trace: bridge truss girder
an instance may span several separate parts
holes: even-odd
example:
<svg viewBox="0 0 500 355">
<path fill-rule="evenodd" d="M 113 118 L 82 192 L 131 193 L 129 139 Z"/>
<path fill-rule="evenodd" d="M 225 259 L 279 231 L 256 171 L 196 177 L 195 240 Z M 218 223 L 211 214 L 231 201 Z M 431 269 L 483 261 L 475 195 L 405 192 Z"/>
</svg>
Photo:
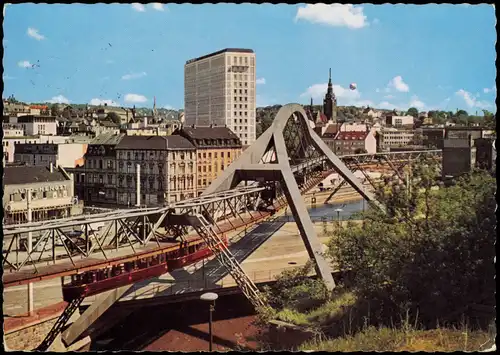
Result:
<svg viewBox="0 0 500 355">
<path fill-rule="evenodd" d="M 13 271 L 18 271 L 27 266 L 33 266 L 35 274 L 39 272 L 36 264 L 53 263 L 62 257 L 68 258 L 73 265 L 77 268 L 77 261 L 91 256 L 97 253 L 103 256 L 105 261 L 113 257 L 112 251 L 124 246 L 130 246 L 133 255 L 144 252 L 138 249 L 154 243 L 161 248 L 161 242 L 170 241 L 183 237 L 192 230 L 184 226 L 175 223 L 175 215 L 187 213 L 203 213 L 210 216 L 216 222 L 223 222 L 231 218 L 241 218 L 242 214 L 249 213 L 251 217 L 262 216 L 262 212 L 256 211 L 255 207 L 259 200 L 260 194 L 265 188 L 253 185 L 190 199 L 161 209 L 129 212 L 125 211 L 119 214 L 97 219 L 98 222 L 105 222 L 104 227 L 98 232 L 92 225 L 96 223 L 96 219 L 75 219 L 58 223 L 35 223 L 25 224 L 16 229 L 12 228 L 4 231 L 4 235 L 11 238 L 7 248 L 3 250 L 4 258 L 4 267 L 9 268 Z M 31 252 L 20 252 L 15 246 L 21 244 L 21 235 L 30 232 L 34 233 L 42 231 L 41 236 L 35 244 Z M 81 228 L 84 236 L 78 244 L 70 235 L 68 229 Z M 60 254 L 56 256 L 56 248 Z M 216 230 L 220 229 L 216 223 Z"/>
<path fill-rule="evenodd" d="M 437 170 L 441 169 L 441 162 L 442 150 L 424 150 L 422 151 L 409 151 L 385 153 L 348 155 L 340 157 L 353 172 L 360 171 L 363 175 L 363 180 L 369 183 L 370 187 L 376 190 L 382 184 L 400 183 L 405 181 L 411 174 L 412 167 L 420 163 L 426 164 L 427 162 L 436 163 Z M 346 185 L 347 181 L 340 178 L 333 187 L 333 191 L 327 199 L 328 202 L 342 187 Z M 374 172 L 374 170 L 382 175 L 377 180 L 370 176 L 370 172 Z"/>
</svg>

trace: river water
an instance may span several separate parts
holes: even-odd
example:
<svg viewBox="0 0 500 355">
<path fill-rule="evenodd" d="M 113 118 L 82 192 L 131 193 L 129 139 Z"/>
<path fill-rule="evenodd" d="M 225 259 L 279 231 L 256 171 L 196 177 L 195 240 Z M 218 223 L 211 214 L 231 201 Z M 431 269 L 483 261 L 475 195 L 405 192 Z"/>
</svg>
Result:
<svg viewBox="0 0 500 355">
<path fill-rule="evenodd" d="M 368 204 L 363 199 L 358 201 L 353 201 L 345 203 L 341 203 L 319 204 L 315 206 L 308 206 L 308 210 L 312 221 L 314 222 L 326 220 L 336 220 L 339 218 L 342 220 L 346 220 L 351 218 L 355 213 L 360 212 L 368 208 Z M 285 218 L 290 221 L 293 221 L 293 217 L 289 207 L 287 207 L 285 213 Z M 338 209 L 342 210 L 338 213 L 336 210 Z"/>
</svg>

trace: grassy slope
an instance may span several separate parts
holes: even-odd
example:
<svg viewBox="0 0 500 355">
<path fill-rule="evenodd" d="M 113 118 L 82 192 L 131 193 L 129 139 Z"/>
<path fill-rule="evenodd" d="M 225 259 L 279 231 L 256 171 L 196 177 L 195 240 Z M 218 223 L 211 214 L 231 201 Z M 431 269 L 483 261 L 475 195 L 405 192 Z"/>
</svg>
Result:
<svg viewBox="0 0 500 355">
<path fill-rule="evenodd" d="M 401 328 L 375 327 L 366 325 L 367 317 L 360 317 L 362 312 L 358 312 L 354 309 L 356 302 L 356 298 L 351 292 L 342 292 L 336 298 L 309 312 L 303 313 L 290 309 L 284 309 L 277 314 L 277 318 L 283 321 L 302 326 L 324 330 L 332 327 L 339 328 L 342 336 L 321 341 L 315 340 L 302 345 L 298 350 L 331 351 L 475 351 L 487 349 L 493 345 L 495 336 L 485 331 L 469 331 L 464 327 L 460 329 L 453 329 L 441 328 L 429 330 L 418 330 L 413 328 L 408 321 Z M 363 329 L 357 332 L 354 328 Z"/>
</svg>

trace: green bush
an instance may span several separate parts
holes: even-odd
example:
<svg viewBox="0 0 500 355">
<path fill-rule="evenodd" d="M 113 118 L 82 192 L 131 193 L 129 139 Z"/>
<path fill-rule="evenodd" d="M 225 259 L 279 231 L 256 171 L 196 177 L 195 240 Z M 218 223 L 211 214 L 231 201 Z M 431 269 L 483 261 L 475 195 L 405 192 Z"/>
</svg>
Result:
<svg viewBox="0 0 500 355">
<path fill-rule="evenodd" d="M 389 208 L 387 214 L 376 210 L 370 210 L 364 214 L 365 222 L 363 226 L 352 224 L 342 230 L 339 236 L 330 240 L 329 255 L 341 269 L 351 269 L 355 292 L 359 299 L 369 300 L 372 308 L 372 317 L 384 322 L 410 310 L 414 316 L 418 313 L 419 320 L 428 325 L 435 324 L 437 320 L 457 323 L 465 316 L 487 319 L 494 315 L 495 272 L 494 265 L 496 232 L 495 205 L 495 180 L 487 173 L 475 172 L 460 179 L 454 186 L 436 191 L 431 189 L 435 184 L 434 168 L 431 164 L 414 166 L 411 189 L 398 185 L 376 192 Z M 478 317 L 470 306 L 475 304 L 490 306 L 493 312 L 485 317 Z"/>
</svg>

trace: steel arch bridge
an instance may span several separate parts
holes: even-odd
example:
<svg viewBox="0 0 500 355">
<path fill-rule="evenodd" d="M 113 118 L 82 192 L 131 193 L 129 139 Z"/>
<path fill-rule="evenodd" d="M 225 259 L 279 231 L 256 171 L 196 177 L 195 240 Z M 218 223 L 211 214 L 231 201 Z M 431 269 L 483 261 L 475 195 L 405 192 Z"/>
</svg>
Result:
<svg viewBox="0 0 500 355">
<path fill-rule="evenodd" d="M 218 259 L 227 269 L 243 292 L 256 307 L 264 307 L 266 303 L 253 283 L 247 276 L 227 247 L 221 241 L 220 236 L 225 232 L 271 218 L 271 213 L 260 211 L 257 206 L 264 204 L 276 210 L 289 205 L 310 258 L 314 264 L 316 272 L 324 281 L 329 290 L 333 290 L 335 285 L 329 266 L 322 253 L 322 249 L 301 194 L 314 187 L 331 173 L 336 172 L 341 178 L 332 195 L 343 185 L 348 184 L 373 206 L 384 208 L 354 174 L 352 170 L 359 170 L 373 187 L 377 185 L 362 167 L 369 165 L 388 165 L 392 171 L 391 178 L 404 179 L 403 167 L 413 160 L 424 158 L 439 159 L 441 151 L 424 151 L 393 153 L 365 154 L 337 157 L 312 129 L 303 107 L 298 104 L 287 104 L 280 109 L 271 126 L 198 197 L 164 207 L 121 210 L 87 216 L 9 226 L 4 226 L 4 235 L 10 242 L 4 253 L 4 270 L 10 267 L 11 273 L 4 272 L 4 286 L 8 287 L 54 277 L 63 276 L 161 253 L 172 244 L 172 239 L 181 239 L 194 232 L 206 242 Z M 126 286 L 116 290 L 112 296 L 105 295 L 62 335 L 65 342 L 70 343 L 80 334 L 90 319 L 94 320 L 131 287 Z M 41 236 L 31 252 L 14 258 L 13 246 L 19 243 L 21 234 L 40 232 Z M 85 235 L 85 245 L 77 245 L 68 235 L 68 230 L 77 226 L 82 227 Z M 60 242 L 72 265 L 56 265 L 56 241 Z M 112 259 L 108 253 L 122 245 L 130 246 L 134 253 Z M 40 349 L 46 348 L 61 329 L 64 324 L 53 329 Z M 37 262 L 51 260 L 54 265 L 42 266 Z M 100 231 L 95 230 L 96 223 L 105 223 Z M 67 313 L 75 311 L 75 305 L 69 304 Z M 80 260 L 76 260 L 74 253 L 80 256 Z M 298 184 L 298 176 L 303 177 Z M 103 255 L 100 260 L 95 255 Z M 66 323 L 67 319 L 56 324 Z"/>
</svg>

